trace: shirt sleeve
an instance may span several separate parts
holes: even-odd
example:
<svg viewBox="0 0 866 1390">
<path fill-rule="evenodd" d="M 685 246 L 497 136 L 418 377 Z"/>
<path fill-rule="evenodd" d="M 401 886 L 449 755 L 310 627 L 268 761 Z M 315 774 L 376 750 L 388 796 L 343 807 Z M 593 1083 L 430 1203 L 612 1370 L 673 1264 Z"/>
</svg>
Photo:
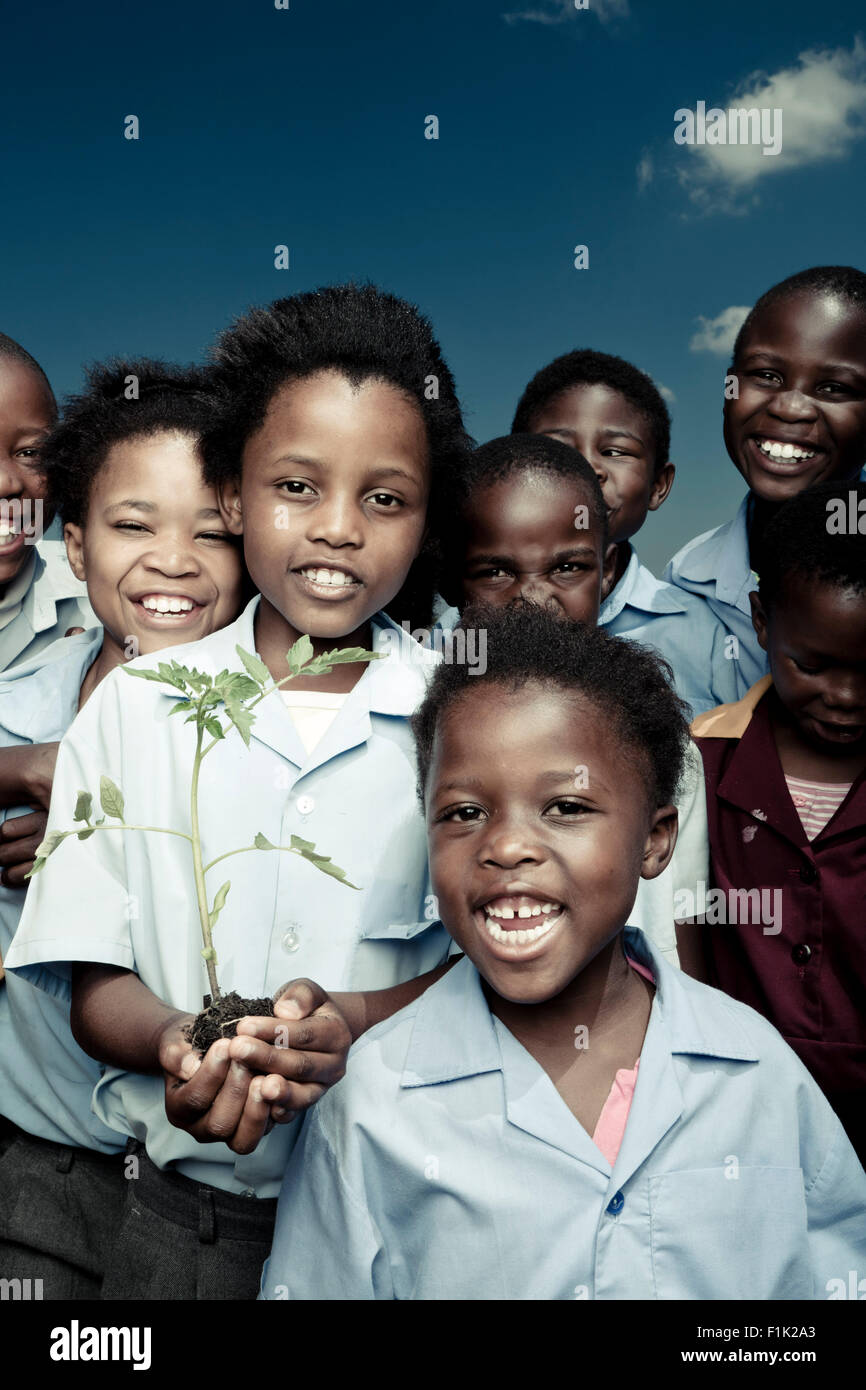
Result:
<svg viewBox="0 0 866 1390">
<path fill-rule="evenodd" d="M 809 1249 L 813 1275 L 815 1300 L 863 1297 L 863 1293 L 849 1288 L 852 1270 L 856 1285 L 866 1270 L 866 1175 L 839 1121 L 822 1095 L 815 1088 L 810 1124 L 831 1138 L 826 1158 L 812 1182 L 805 1173 Z"/>
<path fill-rule="evenodd" d="M 135 962 L 130 930 L 123 831 L 116 829 L 97 830 L 82 841 L 74 833 L 57 846 L 39 873 L 30 882 L 21 919 L 4 965 L 32 983 L 59 997 L 70 998 L 70 961 L 94 961 L 134 970 Z M 93 799 L 92 820 L 104 815 L 108 827 L 117 821 L 100 808 L 100 779 L 104 774 L 123 789 L 123 769 L 119 706 L 113 676 L 107 677 L 60 742 L 46 832 L 75 830 L 73 815 L 79 792 L 90 792 Z"/>
<path fill-rule="evenodd" d="M 303 1133 L 287 1168 L 278 1205 L 272 1250 L 263 1270 L 260 1298 L 265 1300 L 346 1301 L 393 1300 L 394 1293 L 383 1243 L 363 1192 L 360 1164 L 343 1155 L 340 1163 L 322 1127 L 318 1105 L 305 1122 Z"/>
</svg>

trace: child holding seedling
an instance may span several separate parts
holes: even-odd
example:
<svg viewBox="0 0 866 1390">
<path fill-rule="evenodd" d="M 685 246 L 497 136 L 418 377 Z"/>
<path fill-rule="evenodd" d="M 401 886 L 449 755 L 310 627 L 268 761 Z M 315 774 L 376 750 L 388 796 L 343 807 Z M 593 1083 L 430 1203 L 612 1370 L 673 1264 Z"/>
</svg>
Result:
<svg viewBox="0 0 866 1390">
<path fill-rule="evenodd" d="M 608 504 L 596 472 L 574 447 L 540 434 L 515 434 L 484 444 L 470 455 L 454 496 L 455 520 L 446 552 L 445 573 L 441 586 L 445 596 L 463 607 L 479 601 L 501 607 L 520 602 L 542 606 L 561 618 L 596 625 L 613 582 L 619 547 L 608 539 Z M 634 920 L 673 964 L 679 964 L 674 905 L 676 893 L 691 890 L 708 876 L 706 808 L 701 763 L 696 751 L 690 748 L 678 805 L 680 834 L 672 864 L 663 874 L 640 882 Z"/>
<path fill-rule="evenodd" d="M 83 586 L 70 572 L 62 542 L 40 540 L 52 519 L 50 508 L 46 508 L 44 481 L 39 455 L 44 438 L 56 421 L 57 409 L 53 392 L 42 368 L 22 346 L 5 334 L 0 334 L 0 670 L 30 658 L 72 628 L 90 627 L 95 620 Z"/>
<path fill-rule="evenodd" d="M 216 630 L 235 618 L 240 606 L 243 569 L 239 546 L 221 521 L 214 489 L 203 481 L 200 439 L 215 406 L 202 374 L 149 361 L 132 361 L 91 368 L 85 393 L 67 402 L 63 420 L 42 446 L 41 462 L 47 494 L 62 519 L 72 570 L 84 584 L 100 625 L 50 645 L 0 679 L 0 742 L 3 752 L 46 753 L 52 772 L 57 743 L 104 677 L 136 652 L 149 653 Z M 7 1277 L 40 1279 L 45 1298 L 98 1298 L 105 1256 L 121 1214 L 124 1192 L 122 1154 L 128 1135 L 106 1126 L 91 1112 L 91 1096 L 102 1068 L 79 1048 L 70 1031 L 68 998 L 57 992 L 47 993 L 10 971 L 0 989 L 0 1268 Z M 25 900 L 22 889 L 0 888 L 0 949 L 8 951 Z M 20 870 L 35 851 L 30 838 L 3 842 L 3 854 L 18 848 Z M 35 819 L 3 811 L 3 827 Z"/>
<path fill-rule="evenodd" d="M 294 1130 L 269 1127 L 272 1103 L 293 1109 L 342 1073 L 338 1058 L 291 1053 L 285 1046 L 286 1018 L 254 1018 L 196 1058 L 185 1032 L 208 986 L 265 999 L 292 968 L 333 988 L 362 989 L 407 981 L 443 961 L 450 946 L 428 894 L 425 838 L 415 799 L 409 724 L 436 661 L 381 611 L 403 590 L 428 531 L 436 532 L 443 485 L 467 445 L 452 379 L 426 319 L 406 303 L 370 287 L 343 286 L 297 296 L 251 312 L 223 335 L 214 354 L 225 407 L 204 447 L 227 530 L 243 537 L 247 567 L 261 594 L 230 627 L 176 653 L 167 684 L 144 658 L 105 679 L 60 747 L 49 825 L 59 833 L 95 811 L 97 787 L 106 788 L 105 821 L 166 828 L 172 833 L 108 832 L 94 821 L 84 844 L 60 845 L 32 886 L 8 966 L 43 976 L 47 965 L 72 977 L 72 1025 L 81 1046 L 107 1064 L 93 1104 L 103 1122 L 137 1136 L 140 1179 L 128 1185 L 126 1210 L 103 1286 L 107 1298 L 253 1297 L 270 1243 L 277 1194 Z M 178 1130 L 166 1119 L 166 1098 L 189 1089 L 208 1107 L 209 1130 Z M 207 888 L 202 928 L 213 927 L 212 944 L 203 948 L 198 922 L 204 864 L 235 855 Z M 219 745 L 203 756 L 197 709 L 210 684 L 227 697 L 207 711 L 206 737 Z M 287 692 L 252 701 L 245 692 L 289 680 L 310 658 L 311 668 Z M 352 662 L 336 664 L 326 657 L 337 648 L 356 649 Z M 200 854 L 194 874 L 189 839 Z M 82 788 L 93 800 L 75 805 Z"/>
<path fill-rule="evenodd" d="M 767 660 L 753 627 L 749 597 L 760 574 L 762 534 L 781 503 L 822 481 L 856 479 L 866 461 L 866 274 L 852 267 L 814 267 L 783 280 L 760 297 L 747 317 L 736 340 L 728 380 L 734 384 L 724 403 L 724 439 L 730 458 L 750 488 L 734 519 L 688 542 L 667 565 L 664 577 L 680 588 L 703 599 L 725 637 L 725 651 L 736 680 L 736 698 L 742 698 L 767 671 Z"/>
<path fill-rule="evenodd" d="M 671 968 L 639 931 L 627 926 L 639 878 L 656 877 L 670 858 L 676 836 L 675 790 L 689 736 L 682 708 L 652 651 L 536 609 L 473 612 L 465 619 L 489 633 L 485 674 L 443 662 L 414 721 L 432 875 L 442 918 L 465 957 L 414 1003 L 368 1033 L 350 1054 L 346 1077 L 310 1114 L 285 1176 L 263 1297 L 312 1300 L 820 1299 L 832 1280 L 866 1258 L 866 1178 L 826 1099 L 776 1031 L 751 1009 Z M 575 789 L 573 766 L 588 767 L 588 785 Z"/>
<path fill-rule="evenodd" d="M 579 350 L 562 355 L 540 370 L 525 388 L 517 407 L 511 432 L 545 434 L 578 450 L 597 473 L 607 507 L 609 536 L 616 548 L 612 582 L 602 601 L 598 622 L 610 633 L 653 645 L 671 665 L 676 690 L 696 714 L 736 695 L 736 687 L 723 650 L 723 636 L 703 603 L 656 577 L 639 560 L 631 542 L 650 514 L 662 506 L 674 485 L 675 466 L 670 460 L 670 415 L 660 392 L 646 374 L 619 357 L 591 350 Z"/>
<path fill-rule="evenodd" d="M 763 542 L 759 589 L 750 595 L 756 637 L 771 669 L 741 701 L 700 717 L 693 727 L 706 772 L 713 886 L 730 906 L 720 921 L 708 911 L 703 931 L 713 983 L 763 1013 L 780 1031 L 820 1085 L 842 1121 L 862 1161 L 866 1164 L 866 913 L 866 559 L 863 536 L 837 527 L 838 520 L 848 518 L 851 498 L 866 515 L 866 483 L 828 484 L 809 489 L 783 505 L 767 528 Z"/>
</svg>

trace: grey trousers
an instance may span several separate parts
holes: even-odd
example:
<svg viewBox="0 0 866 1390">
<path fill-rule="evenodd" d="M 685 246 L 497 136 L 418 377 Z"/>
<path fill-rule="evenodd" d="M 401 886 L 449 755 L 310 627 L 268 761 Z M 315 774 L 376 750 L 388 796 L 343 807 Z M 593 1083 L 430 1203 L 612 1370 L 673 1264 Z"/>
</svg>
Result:
<svg viewBox="0 0 866 1390">
<path fill-rule="evenodd" d="M 276 1199 L 257 1199 L 228 1193 L 204 1184 L 196 1183 L 175 1172 L 159 1170 L 147 1156 L 142 1145 L 132 1140 L 127 1151 L 137 1159 L 138 1176 L 128 1179 L 122 1220 L 110 1253 L 102 1289 L 102 1300 L 255 1300 L 259 1290 L 262 1267 L 270 1252 L 277 1205 Z"/>
<path fill-rule="evenodd" d="M 32 1137 L 4 1120 L 0 1134 L 0 1278 L 22 1281 L 23 1297 L 63 1300 L 99 1299 L 106 1255 L 116 1234 L 125 1197 L 122 1154 L 108 1156 L 84 1149 L 59 1145 Z"/>
</svg>

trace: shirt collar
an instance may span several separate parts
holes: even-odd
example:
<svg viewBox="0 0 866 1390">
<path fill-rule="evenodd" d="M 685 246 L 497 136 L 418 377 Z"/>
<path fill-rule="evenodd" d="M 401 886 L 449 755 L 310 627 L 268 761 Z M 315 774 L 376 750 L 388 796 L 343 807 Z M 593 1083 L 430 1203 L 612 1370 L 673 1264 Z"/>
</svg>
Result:
<svg viewBox="0 0 866 1390">
<path fill-rule="evenodd" d="M 634 549 L 630 547 L 630 557 L 628 565 L 620 580 L 601 605 L 599 616 L 599 626 L 613 621 L 626 606 L 655 614 L 687 611 L 686 602 L 674 586 L 658 579 L 640 562 Z"/>
<path fill-rule="evenodd" d="M 753 685 L 741 700 L 725 704 L 704 712 L 694 720 L 691 730 L 693 737 L 703 737 L 737 739 L 742 737 L 750 723 L 757 705 L 772 684 L 772 675 L 767 675 Z"/>
<path fill-rule="evenodd" d="M 502 1069 L 502 1057 L 493 1019 L 485 998 L 480 975 L 467 956 L 463 958 L 419 999 L 401 1081 L 402 1088 L 432 1085 Z M 625 936 L 628 953 L 651 969 L 657 985 L 652 1009 L 664 1031 L 669 1052 L 749 1062 L 759 1058 L 739 1018 L 737 1004 L 728 1005 L 724 996 L 714 992 L 715 1009 L 706 1009 L 706 989 L 666 962 L 640 930 L 627 927 Z"/>
<path fill-rule="evenodd" d="M 745 605 L 744 611 L 748 611 L 748 592 L 756 586 L 749 559 L 748 518 L 751 493 L 744 497 L 734 518 L 697 540 L 680 564 L 680 573 L 684 579 L 702 583 L 715 582 L 715 591 L 718 599 L 737 607 Z"/>
<path fill-rule="evenodd" d="M 102 643 L 104 629 L 97 627 L 68 638 L 60 638 L 28 660 L 5 672 L 0 680 L 0 707 L 2 711 L 2 727 L 15 736 L 37 742 L 49 742 L 61 739 L 77 714 L 81 684 Z"/>
<path fill-rule="evenodd" d="M 7 627 L 21 610 L 27 593 L 44 568 L 44 562 L 34 548 L 24 566 L 8 585 L 0 601 L 0 627 Z"/>
</svg>

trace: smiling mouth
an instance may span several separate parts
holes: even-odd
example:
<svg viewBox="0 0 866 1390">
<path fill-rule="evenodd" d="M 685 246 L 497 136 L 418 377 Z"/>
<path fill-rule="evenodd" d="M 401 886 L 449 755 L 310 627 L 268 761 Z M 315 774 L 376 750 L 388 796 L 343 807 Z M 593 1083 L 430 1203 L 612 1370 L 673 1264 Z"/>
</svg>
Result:
<svg viewBox="0 0 866 1390">
<path fill-rule="evenodd" d="M 363 587 L 362 581 L 349 571 L 337 567 L 308 565 L 299 568 L 293 571 L 301 580 L 306 590 L 314 596 L 332 601 L 338 601 L 352 596 Z"/>
<path fill-rule="evenodd" d="M 822 720 L 812 715 L 814 721 L 827 736 L 836 740 L 845 742 L 854 741 L 862 736 L 864 732 L 864 725 L 860 723 L 846 723 Z"/>
<path fill-rule="evenodd" d="M 532 944 L 546 936 L 560 920 L 565 910 L 562 904 L 546 900 L 536 899 L 528 895 L 499 895 L 483 905 L 481 911 L 486 932 L 496 942 L 513 946 Z"/>
<path fill-rule="evenodd" d="M 24 533 L 21 528 L 6 522 L 0 524 L 0 555 L 7 551 L 15 549 L 21 541 Z"/>
<path fill-rule="evenodd" d="M 184 619 L 203 608 L 204 604 L 186 595 L 166 594 L 155 592 L 133 600 L 134 605 L 144 610 L 148 617 L 159 620 Z"/>
<path fill-rule="evenodd" d="M 812 460 L 819 451 L 815 449 L 770 437 L 760 436 L 752 436 L 753 440 L 761 455 L 776 462 L 800 462 Z"/>
</svg>

